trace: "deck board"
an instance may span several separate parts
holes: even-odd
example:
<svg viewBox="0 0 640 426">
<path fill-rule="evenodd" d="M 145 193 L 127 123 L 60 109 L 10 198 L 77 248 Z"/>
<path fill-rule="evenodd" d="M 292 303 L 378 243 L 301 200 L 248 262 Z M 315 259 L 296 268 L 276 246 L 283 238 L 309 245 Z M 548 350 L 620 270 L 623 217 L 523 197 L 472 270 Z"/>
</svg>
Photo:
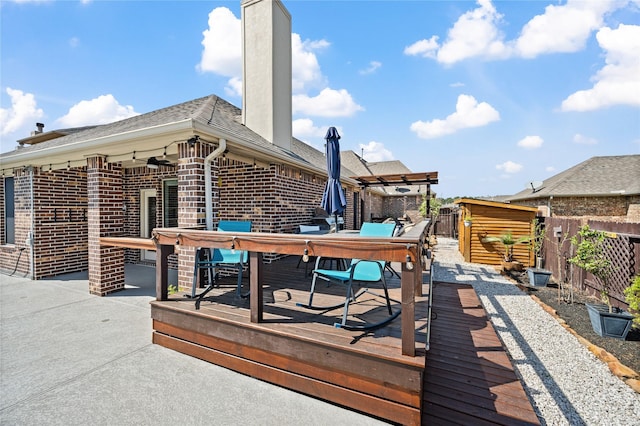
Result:
<svg viewBox="0 0 640 426">
<path fill-rule="evenodd" d="M 235 298 L 235 278 L 226 279 L 204 299 L 197 311 L 194 302 L 179 294 L 170 295 L 169 300 L 151 303 L 154 322 L 154 342 L 272 383 L 400 424 L 540 424 L 505 352 L 472 287 L 463 285 L 438 283 L 434 291 L 434 317 L 430 352 L 425 352 L 427 301 L 427 285 L 422 286 L 425 297 L 416 298 L 416 357 L 402 356 L 399 318 L 386 327 L 367 333 L 335 329 L 332 324 L 340 320 L 342 309 L 330 311 L 310 311 L 295 304 L 307 302 L 310 278 L 304 275 L 304 266 L 296 268 L 297 258 L 293 256 L 264 267 L 264 322 L 250 323 L 249 300 Z M 350 309 L 350 320 L 357 321 L 364 315 L 370 320 L 384 316 L 382 301 L 367 295 Z M 344 300 L 344 287 L 321 285 L 315 300 L 320 304 Z M 392 300 L 400 301 L 400 280 L 394 277 L 388 281 Z M 269 366 L 261 362 L 269 358 Z"/>
<path fill-rule="evenodd" d="M 522 386 L 515 373 L 512 364 L 475 293 L 471 286 L 447 283 L 436 283 L 434 290 L 434 317 L 431 335 L 431 350 L 427 353 L 423 392 L 423 424 L 525 425 L 540 424 Z"/>
</svg>

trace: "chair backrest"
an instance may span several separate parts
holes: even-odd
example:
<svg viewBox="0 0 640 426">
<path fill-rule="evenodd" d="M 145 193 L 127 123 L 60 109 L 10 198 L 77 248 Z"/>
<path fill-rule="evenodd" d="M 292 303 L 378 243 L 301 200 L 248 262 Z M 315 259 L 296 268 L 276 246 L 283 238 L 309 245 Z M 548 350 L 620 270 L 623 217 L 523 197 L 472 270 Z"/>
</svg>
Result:
<svg viewBox="0 0 640 426">
<path fill-rule="evenodd" d="M 239 251 L 228 249 L 215 249 L 213 253 L 213 260 L 215 261 L 227 263 L 246 263 L 248 260 L 248 252 L 244 251 Z M 217 230 L 224 232 L 251 232 L 252 221 L 219 221 Z"/>
<path fill-rule="evenodd" d="M 251 228 L 252 222 L 250 221 L 227 221 L 221 220 L 218 224 L 218 231 L 235 232 L 251 232 Z"/>
<path fill-rule="evenodd" d="M 320 231 L 320 226 L 318 225 L 299 225 L 299 232 L 301 233 L 316 232 Z"/>
<path fill-rule="evenodd" d="M 382 275 L 386 261 L 373 261 L 362 262 L 358 259 L 352 259 L 351 266 L 355 267 L 354 280 L 363 281 L 379 281 L 382 277 Z M 362 224 L 359 235 L 361 237 L 392 237 L 395 227 L 395 223 L 376 223 L 366 222 Z"/>
</svg>

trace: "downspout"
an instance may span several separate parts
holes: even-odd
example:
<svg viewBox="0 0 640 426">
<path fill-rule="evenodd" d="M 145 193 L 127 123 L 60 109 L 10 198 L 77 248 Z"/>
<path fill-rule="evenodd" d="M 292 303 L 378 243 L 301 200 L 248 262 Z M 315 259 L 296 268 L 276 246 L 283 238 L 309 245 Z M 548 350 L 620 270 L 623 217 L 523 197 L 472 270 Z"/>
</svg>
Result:
<svg viewBox="0 0 640 426">
<path fill-rule="evenodd" d="M 213 214 L 212 191 L 212 179 L 211 164 L 213 160 L 223 154 L 226 150 L 226 139 L 219 139 L 219 144 L 217 148 L 205 158 L 204 162 L 205 168 L 205 198 L 206 230 L 213 230 Z"/>
<path fill-rule="evenodd" d="M 35 243 L 35 211 L 34 188 L 34 168 L 32 165 L 29 169 L 30 191 L 30 216 L 31 218 L 30 229 L 27 236 L 26 242 L 29 247 L 30 253 L 29 267 L 30 269 L 30 277 L 33 281 L 36 279 L 35 274 L 35 261 L 34 257 L 35 253 L 34 247 Z"/>
</svg>

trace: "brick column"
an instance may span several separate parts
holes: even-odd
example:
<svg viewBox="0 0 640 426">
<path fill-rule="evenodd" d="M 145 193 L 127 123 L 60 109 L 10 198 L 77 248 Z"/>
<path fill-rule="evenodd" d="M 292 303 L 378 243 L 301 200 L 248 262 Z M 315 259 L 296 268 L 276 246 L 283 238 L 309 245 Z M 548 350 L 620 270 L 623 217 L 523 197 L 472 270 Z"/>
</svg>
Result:
<svg viewBox="0 0 640 426">
<path fill-rule="evenodd" d="M 186 143 L 180 144 L 178 148 L 179 159 L 178 164 L 178 226 L 182 228 L 200 227 L 204 229 L 206 225 L 205 179 L 204 162 L 205 158 L 215 147 L 197 142 L 191 147 Z M 178 247 L 176 251 L 178 255 L 178 283 L 180 287 L 190 288 L 192 285 L 195 248 L 191 247 Z M 217 168 L 212 166 L 212 184 L 214 201 L 213 205 L 215 211 L 217 204 Z"/>
<path fill-rule="evenodd" d="M 88 229 L 89 290 L 91 294 L 103 296 L 107 294 L 124 288 L 124 250 L 120 248 L 100 246 L 99 237 L 104 236 L 116 236 L 123 235 L 124 227 L 123 194 L 123 171 L 121 165 L 116 163 L 107 163 L 103 156 L 87 158 Z"/>
</svg>

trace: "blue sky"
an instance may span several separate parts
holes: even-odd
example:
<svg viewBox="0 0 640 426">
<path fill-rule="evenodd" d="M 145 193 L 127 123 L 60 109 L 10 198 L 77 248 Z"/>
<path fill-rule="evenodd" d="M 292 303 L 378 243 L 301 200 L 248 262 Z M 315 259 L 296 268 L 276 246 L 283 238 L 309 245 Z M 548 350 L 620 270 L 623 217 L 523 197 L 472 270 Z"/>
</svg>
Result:
<svg viewBox="0 0 640 426">
<path fill-rule="evenodd" d="M 294 136 L 320 149 L 328 126 L 337 126 L 342 137 L 341 148 L 356 151 L 369 161 L 400 160 L 414 172 L 439 171 L 440 183 L 432 188 L 443 197 L 515 194 L 531 181 L 542 180 L 594 156 L 640 154 L 640 1 L 389 1 L 283 1 L 292 16 Z M 38 122 L 45 122 L 45 131 L 114 121 L 215 93 L 241 108 L 240 1 L 0 1 L 0 132 L 2 153 L 14 149 L 16 140 L 28 136 Z"/>
</svg>

